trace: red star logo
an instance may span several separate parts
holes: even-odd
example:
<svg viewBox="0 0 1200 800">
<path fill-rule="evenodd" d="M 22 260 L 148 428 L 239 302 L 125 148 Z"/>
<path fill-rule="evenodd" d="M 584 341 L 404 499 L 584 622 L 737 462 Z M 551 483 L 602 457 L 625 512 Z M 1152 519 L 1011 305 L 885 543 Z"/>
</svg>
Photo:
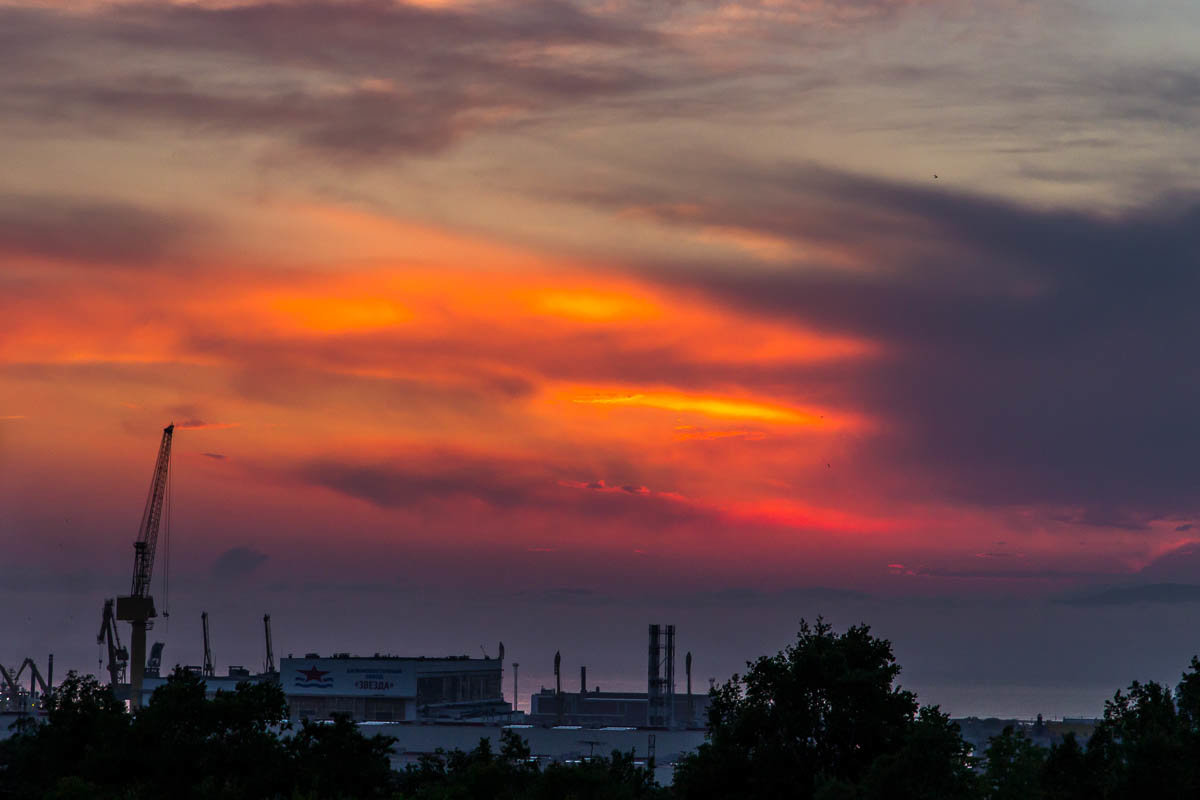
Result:
<svg viewBox="0 0 1200 800">
<path fill-rule="evenodd" d="M 315 666 L 307 670 L 299 670 L 300 673 L 305 676 L 305 681 L 317 681 L 322 680 L 325 675 L 329 674 L 329 671 L 322 671 L 315 668 Z"/>
</svg>

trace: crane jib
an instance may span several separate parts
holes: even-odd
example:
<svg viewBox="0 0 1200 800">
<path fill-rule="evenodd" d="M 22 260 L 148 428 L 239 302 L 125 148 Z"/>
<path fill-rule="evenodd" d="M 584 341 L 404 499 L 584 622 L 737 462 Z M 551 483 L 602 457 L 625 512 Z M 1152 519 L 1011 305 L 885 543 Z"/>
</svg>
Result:
<svg viewBox="0 0 1200 800">
<path fill-rule="evenodd" d="M 174 425 L 171 424 L 164 429 L 157 459 L 137 539 L 134 544 L 135 554 L 134 569 L 130 596 L 144 598 L 148 596 L 160 523 L 167 486 L 171 447 Z"/>
</svg>

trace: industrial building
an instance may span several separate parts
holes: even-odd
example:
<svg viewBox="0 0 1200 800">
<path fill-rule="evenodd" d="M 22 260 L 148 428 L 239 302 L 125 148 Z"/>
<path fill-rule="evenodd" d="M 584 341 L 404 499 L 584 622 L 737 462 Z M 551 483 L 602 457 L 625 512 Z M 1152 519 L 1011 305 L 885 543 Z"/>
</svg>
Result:
<svg viewBox="0 0 1200 800">
<path fill-rule="evenodd" d="M 326 719 L 335 714 L 349 714 L 354 721 L 420 721 L 438 719 L 493 719 L 511 713 L 511 707 L 502 696 L 502 659 L 454 657 L 439 658 L 383 656 L 361 657 L 339 654 L 326 658 L 310 654 L 303 658 L 283 658 L 280 664 L 280 681 L 287 698 L 290 719 Z"/>
<path fill-rule="evenodd" d="M 677 695 L 675 691 L 675 625 L 650 624 L 649 629 L 647 692 L 601 692 L 598 688 L 588 691 L 586 667 L 580 669 L 580 689 L 578 693 L 563 692 L 561 680 L 561 655 L 556 652 L 554 661 L 555 689 L 543 689 L 530 697 L 529 723 L 542 726 L 619 727 L 642 727 L 656 729 L 692 729 L 705 727 L 709 700 L 707 694 L 695 695 L 692 689 L 692 659 L 690 651 L 685 657 L 686 695 Z"/>
<path fill-rule="evenodd" d="M 586 691 L 557 693 L 551 688 L 531 695 L 531 712 L 528 718 L 530 724 L 544 726 L 568 725 L 589 728 L 617 727 L 646 728 L 649 709 L 649 694 L 645 693 Z M 679 695 L 674 698 L 674 723 L 671 727 L 685 730 L 703 728 L 706 722 L 709 699 L 707 694 L 697 695 Z"/>
</svg>

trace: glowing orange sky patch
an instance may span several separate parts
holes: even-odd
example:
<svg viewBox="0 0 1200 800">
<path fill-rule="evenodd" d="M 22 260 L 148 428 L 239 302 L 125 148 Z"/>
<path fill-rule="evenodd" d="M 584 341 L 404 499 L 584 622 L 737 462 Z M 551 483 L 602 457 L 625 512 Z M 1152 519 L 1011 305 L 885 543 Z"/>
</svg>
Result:
<svg viewBox="0 0 1200 800">
<path fill-rule="evenodd" d="M 901 520 L 868 516 L 840 509 L 818 507 L 785 499 L 770 499 L 757 501 L 733 503 L 727 508 L 727 512 L 739 517 L 799 529 L 816 529 L 848 533 L 883 533 L 899 531 L 907 527 L 907 521 Z"/>
<path fill-rule="evenodd" d="M 681 412 L 691 412 L 710 416 L 757 420 L 817 427 L 825 426 L 827 422 L 823 414 L 759 402 L 739 399 L 666 392 L 650 392 L 646 393 L 581 395 L 572 398 L 574 403 L 625 406 L 637 406 Z"/>
<path fill-rule="evenodd" d="M 321 332 L 336 332 L 384 328 L 408 321 L 413 317 L 409 310 L 390 300 L 370 297 L 302 296 L 284 296 L 270 301 L 269 307 L 295 319 L 302 327 Z"/>
<path fill-rule="evenodd" d="M 552 290 L 537 292 L 533 298 L 533 306 L 535 310 L 548 314 L 586 321 L 601 321 L 651 317 L 659 314 L 660 308 L 647 299 L 613 292 L 594 291 Z"/>
</svg>

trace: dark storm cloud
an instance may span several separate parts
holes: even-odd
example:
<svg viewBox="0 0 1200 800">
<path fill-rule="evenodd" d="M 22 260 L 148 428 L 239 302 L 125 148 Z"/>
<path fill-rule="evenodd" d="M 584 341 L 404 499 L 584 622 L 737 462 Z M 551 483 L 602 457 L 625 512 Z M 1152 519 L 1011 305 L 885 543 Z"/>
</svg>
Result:
<svg viewBox="0 0 1200 800">
<path fill-rule="evenodd" d="M 97 22 L 124 43 L 182 48 L 220 49 L 238 53 L 264 51 L 274 60 L 295 61 L 307 64 L 375 64 L 415 48 L 524 44 L 649 44 L 659 37 L 624 20 L 593 14 L 578 4 L 556 0 L 528 0 L 516 3 L 477 3 L 465 8 L 438 8 L 381 0 L 310 0 L 298 2 L 259 2 L 230 7 L 145 3 L 123 5 Z"/>
<path fill-rule="evenodd" d="M 1136 528 L 1165 515 L 1183 515 L 1200 507 L 1200 414 L 1200 365 L 1195 297 L 1200 296 L 1200 197 L 1178 196 L 1121 217 L 1035 209 L 937 186 L 913 186 L 808 169 L 784 173 L 716 173 L 704 187 L 686 186 L 676 195 L 652 189 L 590 200 L 624 210 L 641 201 L 640 211 L 673 226 L 742 230 L 795 242 L 800 250 L 826 249 L 847 253 L 864 265 L 856 269 L 828 266 L 818 257 L 781 269 L 707 269 L 659 264 L 643 267 L 690 290 L 699 289 L 724 303 L 881 343 L 885 355 L 870 362 L 853 381 L 858 402 L 887 423 L 870 456 L 871 462 L 930 470 L 952 494 L 974 503 L 1060 505 L 1064 522 Z"/>
<path fill-rule="evenodd" d="M 627 20 L 594 14 L 574 3 L 545 0 L 517 3 L 477 3 L 465 8 L 434 8 L 383 0 L 312 0 L 308 2 L 261 2 L 222 6 L 147 2 L 115 4 L 84 13 L 9 7 L 0 10 L 0 43 L 9 45 L 0 58 L 15 65 L 38 55 L 47 45 L 66 42 L 100 45 L 107 43 L 190 56 L 217 53 L 265 63 L 362 71 L 416 62 L 419 57 L 432 57 L 423 70 L 431 74 L 467 60 L 477 65 L 492 65 L 488 51 L 525 45 L 653 45 L 661 42 L 659 35 Z"/>
<path fill-rule="evenodd" d="M 238 578 L 252 573 L 264 564 L 268 559 L 267 555 L 251 547 L 237 546 L 224 551 L 214 562 L 210 571 L 213 578 L 220 580 L 226 580 Z"/>
<path fill-rule="evenodd" d="M 502 464 L 451 456 L 438 458 L 431 465 L 417 462 L 385 465 L 359 465 L 329 461 L 312 462 L 299 472 L 302 477 L 312 483 L 384 507 L 416 507 L 429 500 L 474 499 L 499 508 L 517 506 L 529 502 L 540 490 L 532 481 Z"/>
<path fill-rule="evenodd" d="M 0 107 L 8 121 L 96 132 L 131 125 L 165 123 L 192 133 L 263 134 L 297 146 L 351 159 L 435 152 L 453 144 L 462 134 L 551 105 L 626 94 L 644 88 L 650 80 L 630 59 L 574 60 L 544 50 L 560 46 L 615 49 L 652 46 L 659 38 L 647 30 L 590 13 L 570 3 L 544 0 L 505 7 L 478 5 L 466 10 L 424 8 L 379 0 L 355 2 L 263 3 L 223 8 L 150 3 L 117 6 L 82 15 L 0 8 L 0 29 L 24 31 L 43 49 L 16 48 L 0 56 L 0 66 L 8 66 Z M 107 65 L 100 70 L 72 60 L 72 53 L 85 53 Z M 47 64 L 36 61 L 45 48 L 59 54 Z M 136 62 L 126 59 L 131 48 L 140 54 Z"/>
<path fill-rule="evenodd" d="M 552 465 L 442 451 L 381 463 L 361 464 L 329 459 L 309 462 L 294 473 L 300 480 L 384 507 L 423 510 L 446 509 L 472 511 L 462 503 L 476 503 L 501 512 L 568 513 L 581 520 L 600 520 L 630 517 L 647 526 L 716 521 L 716 514 L 663 495 L 647 492 L 632 493 L 616 487 L 609 488 L 604 481 L 571 481 L 568 474 L 573 470 Z"/>
<path fill-rule="evenodd" d="M 222 7 L 151 2 L 109 5 L 83 13 L 0 7 L 0 119 L 21 131 L 144 134 L 164 126 L 193 135 L 250 135 L 350 162 L 437 153 L 475 132 L 600 103 L 611 120 L 628 111 L 639 122 L 663 116 L 707 118 L 718 106 L 727 112 L 771 114 L 811 89 L 830 89 L 848 82 L 908 90 L 912 85 L 968 105 L 978 103 L 981 85 L 992 103 L 1029 106 L 1035 99 L 1054 111 L 1035 120 L 1059 149 L 1095 120 L 1194 124 L 1200 73 L 1185 66 L 1132 65 L 1080 75 L 1074 65 L 1055 81 L 1040 81 L 1037 97 L 1029 97 L 1031 81 L 1019 75 L 981 75 L 969 60 L 958 69 L 905 63 L 872 66 L 797 64 L 788 55 L 800 40 L 808 51 L 845 44 L 830 28 L 847 31 L 864 22 L 891 20 L 917 3 L 884 0 L 850 3 L 594 3 L 547 0 L 432 8 L 382 0 L 315 0 L 308 2 L 261 2 Z M 1014 133 L 1031 124 L 1026 113 L 939 120 L 939 131 L 978 137 L 1010 124 Z M 701 57 L 690 30 L 703 30 L 711 48 L 745 48 L 737 67 Z"/>
<path fill-rule="evenodd" d="M 1052 512 L 1046 516 L 1049 520 L 1066 524 L 1134 531 L 1148 529 L 1159 515 L 1153 512 L 1123 508 L 1115 508 L 1107 506 L 1091 506 L 1080 509 L 1074 509 L 1065 513 Z"/>
<path fill-rule="evenodd" d="M 469 125 L 456 119 L 462 108 L 454 99 L 429 92 L 399 94 L 381 90 L 354 90 L 324 94 L 293 87 L 277 91 L 253 91 L 240 94 L 220 93 L 183 78 L 133 74 L 98 82 L 85 81 L 9 92 L 5 104 L 11 113 L 24 115 L 41 124 L 60 122 L 83 126 L 95 120 L 158 122 L 179 126 L 192 133 L 261 133 L 283 137 L 298 144 L 320 150 L 352 152 L 361 156 L 377 156 L 400 152 L 432 152 L 450 145 Z"/>
<path fill-rule="evenodd" d="M 0 194 L 0 254 L 40 257 L 86 263 L 116 264 L 134 266 L 158 263 L 200 227 L 197 221 L 164 214 L 116 202 L 67 197 Z"/>
</svg>

